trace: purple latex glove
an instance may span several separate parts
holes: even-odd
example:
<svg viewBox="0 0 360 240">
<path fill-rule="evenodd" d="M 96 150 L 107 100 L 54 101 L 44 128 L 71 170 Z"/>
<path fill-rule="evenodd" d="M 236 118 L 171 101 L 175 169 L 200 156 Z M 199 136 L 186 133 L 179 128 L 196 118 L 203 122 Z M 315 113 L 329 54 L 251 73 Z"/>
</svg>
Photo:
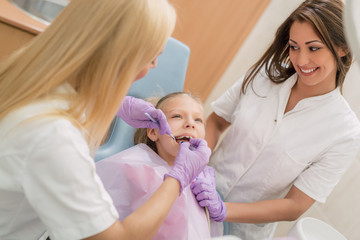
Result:
<svg viewBox="0 0 360 240">
<path fill-rule="evenodd" d="M 209 212 L 210 218 L 211 219 L 218 222 L 222 222 L 226 219 L 227 211 L 224 203 L 221 199 L 217 191 L 216 192 L 215 174 L 214 169 L 208 166 L 207 165 L 205 169 L 199 175 L 196 179 L 191 185 L 191 189 L 195 196 L 201 207 L 207 207 Z"/>
<path fill-rule="evenodd" d="M 165 174 L 164 179 L 168 176 L 170 176 L 178 180 L 181 186 L 180 193 L 181 195 L 182 190 L 187 186 L 195 179 L 208 163 L 211 152 L 210 148 L 207 146 L 207 142 L 202 139 L 190 139 L 190 142 L 184 142 L 180 144 L 179 150 L 173 166 L 169 173 Z"/>
<path fill-rule="evenodd" d="M 159 129 L 159 132 L 161 135 L 166 134 L 171 134 L 171 129 L 164 114 L 160 109 L 156 109 L 152 104 L 141 99 L 136 98 L 131 96 L 126 96 L 123 101 L 119 110 L 116 115 L 123 119 L 126 123 L 135 128 L 146 128 Z M 152 121 L 144 113 L 148 113 L 151 117 L 157 121 L 156 123 Z"/>
</svg>

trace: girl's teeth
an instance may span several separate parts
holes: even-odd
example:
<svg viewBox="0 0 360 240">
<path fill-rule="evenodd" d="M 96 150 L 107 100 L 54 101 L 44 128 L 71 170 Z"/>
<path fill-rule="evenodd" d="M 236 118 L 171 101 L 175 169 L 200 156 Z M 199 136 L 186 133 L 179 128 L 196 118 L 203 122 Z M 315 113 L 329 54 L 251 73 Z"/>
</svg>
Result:
<svg viewBox="0 0 360 240">
<path fill-rule="evenodd" d="M 300 68 L 302 72 L 307 73 L 308 73 L 312 72 L 316 70 L 316 68 L 305 70 Z"/>
</svg>

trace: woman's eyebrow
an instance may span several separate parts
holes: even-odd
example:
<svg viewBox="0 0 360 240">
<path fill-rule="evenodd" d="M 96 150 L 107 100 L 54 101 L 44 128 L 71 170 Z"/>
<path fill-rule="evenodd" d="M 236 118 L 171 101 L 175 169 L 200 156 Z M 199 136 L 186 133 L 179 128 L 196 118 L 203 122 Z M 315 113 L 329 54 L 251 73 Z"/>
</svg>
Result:
<svg viewBox="0 0 360 240">
<path fill-rule="evenodd" d="M 316 42 L 323 44 L 322 41 L 318 40 L 312 40 L 304 43 L 307 44 L 305 45 L 310 44 Z M 288 40 L 294 43 L 297 44 L 297 42 L 295 40 L 290 39 Z"/>
<path fill-rule="evenodd" d="M 316 42 L 323 44 L 323 42 L 319 40 L 314 40 L 310 41 L 304 43 L 307 44 L 308 44 Z"/>
</svg>

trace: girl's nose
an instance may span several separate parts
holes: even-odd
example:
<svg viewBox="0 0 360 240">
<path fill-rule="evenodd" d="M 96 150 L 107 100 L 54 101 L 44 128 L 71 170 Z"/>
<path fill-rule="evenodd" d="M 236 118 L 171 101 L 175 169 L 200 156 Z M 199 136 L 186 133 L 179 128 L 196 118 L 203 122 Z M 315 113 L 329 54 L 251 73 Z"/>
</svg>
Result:
<svg viewBox="0 0 360 240">
<path fill-rule="evenodd" d="M 185 128 L 195 128 L 195 125 L 193 121 L 192 120 L 188 120 L 185 124 Z"/>
</svg>

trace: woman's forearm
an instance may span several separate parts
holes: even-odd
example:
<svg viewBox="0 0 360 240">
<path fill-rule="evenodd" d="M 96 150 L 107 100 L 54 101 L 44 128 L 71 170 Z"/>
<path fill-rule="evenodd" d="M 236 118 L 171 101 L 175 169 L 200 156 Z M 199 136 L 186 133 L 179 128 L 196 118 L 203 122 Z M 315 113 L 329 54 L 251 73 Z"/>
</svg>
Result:
<svg viewBox="0 0 360 240">
<path fill-rule="evenodd" d="M 297 219 L 299 215 L 299 211 L 295 209 L 291 200 L 287 199 L 278 199 L 274 200 L 269 200 L 251 203 L 225 203 L 227 210 L 227 216 L 225 221 L 232 222 L 255 223 L 265 223 L 279 221 L 291 221 Z"/>
<path fill-rule="evenodd" d="M 102 232 L 87 238 L 84 240 L 113 240 L 122 239 L 127 240 L 148 239 L 152 239 L 158 231 L 175 201 L 179 195 L 180 191 L 180 183 L 175 179 L 171 177 L 167 177 L 155 193 L 141 206 L 121 222 L 116 220 L 114 224 Z"/>
<path fill-rule="evenodd" d="M 255 223 L 264 223 L 280 221 L 290 221 L 298 219 L 315 201 L 297 188 L 293 186 L 285 198 L 281 199 L 277 199 L 260 201 L 252 203 L 231 203 L 229 202 L 225 203 L 227 210 L 227 216 L 225 221 L 232 222 Z"/>
</svg>

